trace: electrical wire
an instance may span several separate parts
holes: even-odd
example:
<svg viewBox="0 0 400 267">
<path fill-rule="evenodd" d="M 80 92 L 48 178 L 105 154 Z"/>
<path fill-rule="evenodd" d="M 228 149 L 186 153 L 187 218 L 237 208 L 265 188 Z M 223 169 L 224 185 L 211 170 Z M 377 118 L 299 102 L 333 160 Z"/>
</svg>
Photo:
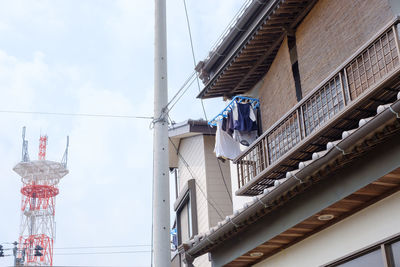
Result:
<svg viewBox="0 0 400 267">
<path fill-rule="evenodd" d="M 216 54 L 219 56 L 226 56 L 222 54 L 219 54 L 217 51 L 218 46 L 220 45 L 222 41 L 230 31 L 232 27 L 236 27 L 236 23 L 237 21 L 244 12 L 245 10 L 250 4 L 253 0 L 246 0 L 242 5 L 239 10 L 227 25 L 221 34 L 218 38 L 214 43 L 211 48 L 211 53 L 209 53 L 208 58 L 212 55 L 210 54 Z M 264 4 L 266 3 L 261 3 L 257 0 L 260 4 Z M 243 31 L 239 29 L 237 29 L 240 31 Z"/>
<path fill-rule="evenodd" d="M 193 61 L 194 67 L 195 69 L 196 67 L 196 61 L 194 49 L 193 40 L 191 32 L 190 22 L 186 4 L 186 0 L 183 0 L 186 18 L 188 30 L 189 35 Z M 223 173 L 222 168 L 218 159 L 217 157 L 216 160 L 218 164 L 221 176 L 226 190 L 230 200 L 233 205 L 233 201 L 232 196 L 227 185 L 226 180 Z M 205 108 L 203 101 L 203 99 L 200 99 L 203 112 L 206 121 L 208 121 L 208 120 Z M 201 91 L 200 86 L 199 78 L 200 77 L 196 76 L 197 84 L 199 93 Z M 211 130 L 209 127 L 209 132 L 211 135 Z"/>
<path fill-rule="evenodd" d="M 185 81 L 181 87 L 175 94 L 167 104 L 166 106 L 168 107 L 174 100 L 182 90 L 184 90 L 186 86 L 190 81 L 194 77 L 196 76 L 196 71 L 194 70 Z M 188 86 L 189 88 L 192 83 L 189 83 L 191 84 Z M 187 88 L 185 91 L 186 92 Z"/>
<path fill-rule="evenodd" d="M 187 87 L 183 92 L 177 99 L 174 104 L 170 107 L 169 106 L 169 111 L 176 105 L 183 95 L 187 92 L 190 87 L 194 82 L 196 79 L 193 79 Z"/>
<path fill-rule="evenodd" d="M 152 245 L 111 245 L 109 246 L 89 246 L 71 247 L 56 247 L 53 249 L 87 249 L 104 248 L 122 248 L 139 247 L 149 247 Z"/>
<path fill-rule="evenodd" d="M 216 207 L 216 204 L 211 202 L 210 198 L 207 197 L 205 193 L 201 187 L 197 182 L 197 180 L 190 167 L 190 166 L 183 156 L 181 154 L 175 144 L 173 143 L 171 138 L 169 136 L 169 140 L 172 145 L 174 148 L 179 158 L 181 159 L 189 173 L 193 180 L 194 178 L 195 182 L 195 183 L 198 188 L 203 196 L 207 201 L 214 209 L 222 220 L 224 219 L 220 212 Z M 222 209 L 221 212 L 223 213 Z"/>
<path fill-rule="evenodd" d="M 149 250 L 135 250 L 131 251 L 120 251 L 102 252 L 80 252 L 62 253 L 54 253 L 54 255 L 91 255 L 108 254 L 125 254 L 142 253 L 150 253 L 153 251 Z"/>
<path fill-rule="evenodd" d="M 45 115 L 66 116 L 90 117 L 99 117 L 114 118 L 118 118 L 139 119 L 153 119 L 153 117 L 147 116 L 140 116 L 122 115 L 104 114 L 100 114 L 80 113 L 72 113 L 52 112 L 46 112 L 28 111 L 8 110 L 0 110 L 0 113 L 22 114 L 26 114 Z"/>
</svg>

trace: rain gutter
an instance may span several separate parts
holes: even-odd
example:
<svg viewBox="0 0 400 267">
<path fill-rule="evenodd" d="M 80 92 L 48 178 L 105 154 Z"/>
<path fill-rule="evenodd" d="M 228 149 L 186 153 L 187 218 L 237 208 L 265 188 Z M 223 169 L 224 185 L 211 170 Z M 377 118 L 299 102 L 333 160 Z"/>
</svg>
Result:
<svg viewBox="0 0 400 267">
<path fill-rule="evenodd" d="M 249 24 L 248 26 L 249 21 L 261 12 L 261 6 L 265 5 L 269 0 L 263 1 L 254 1 L 249 5 L 244 13 L 237 21 L 232 27 L 228 35 L 222 40 L 220 45 L 213 51 L 212 50 L 211 55 L 208 60 L 205 61 L 202 69 L 208 73 L 220 59 L 230 47 L 234 43 L 249 29 Z"/>
<path fill-rule="evenodd" d="M 359 120 L 359 127 L 353 130 L 343 132 L 342 140 L 327 143 L 327 150 L 319 152 L 313 154 L 313 160 L 305 162 L 300 162 L 298 170 L 287 172 L 285 181 L 270 192 L 266 191 L 260 196 L 253 197 L 253 203 L 249 204 L 245 204 L 244 209 L 237 211 L 232 215 L 227 217 L 224 221 L 219 223 L 217 227 L 212 228 L 203 236 L 197 237 L 202 240 L 197 242 L 196 237 L 188 242 L 189 248 L 194 243 L 198 243 L 185 251 L 186 256 L 193 259 L 211 250 L 206 248 L 211 246 L 214 247 L 221 243 L 219 240 L 239 226 L 244 225 L 249 216 L 254 215 L 257 211 L 267 207 L 277 199 L 311 175 L 320 169 L 323 165 L 327 164 L 354 146 L 360 140 L 383 126 L 389 121 L 396 118 L 400 118 L 400 91 L 397 96 L 398 100 L 391 104 L 380 106 L 377 108 L 378 114 L 373 117 Z"/>
</svg>

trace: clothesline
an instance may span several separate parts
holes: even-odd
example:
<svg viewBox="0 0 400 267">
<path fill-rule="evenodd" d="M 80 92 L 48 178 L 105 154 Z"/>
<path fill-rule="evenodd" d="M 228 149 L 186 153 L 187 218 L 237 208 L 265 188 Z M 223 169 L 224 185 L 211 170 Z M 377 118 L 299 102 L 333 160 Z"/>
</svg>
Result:
<svg viewBox="0 0 400 267">
<path fill-rule="evenodd" d="M 221 112 L 208 122 L 209 125 L 211 126 L 215 126 L 217 125 L 216 122 L 224 117 L 226 117 L 228 112 L 231 110 L 235 102 L 236 103 L 240 103 L 244 101 L 248 101 L 252 104 L 253 108 L 257 108 L 259 105 L 259 100 L 255 98 L 252 98 L 244 96 L 235 96 L 231 101 Z"/>
</svg>

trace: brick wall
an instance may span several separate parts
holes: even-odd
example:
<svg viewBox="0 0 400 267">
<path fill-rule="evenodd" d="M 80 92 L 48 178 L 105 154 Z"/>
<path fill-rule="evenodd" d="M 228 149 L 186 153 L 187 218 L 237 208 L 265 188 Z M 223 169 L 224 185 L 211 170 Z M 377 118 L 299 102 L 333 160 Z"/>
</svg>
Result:
<svg viewBox="0 0 400 267">
<path fill-rule="evenodd" d="M 387 0 L 320 0 L 314 7 L 299 26 L 296 32 L 298 58 L 303 94 L 303 98 L 356 51 L 361 46 L 394 17 Z"/>
<path fill-rule="evenodd" d="M 287 42 L 287 38 L 285 38 L 281 45 L 276 57 L 264 79 L 259 90 L 260 105 L 262 118 L 262 126 L 264 132 L 274 123 L 279 119 L 292 107 L 297 103 L 294 80 L 292 72 L 289 52 Z"/>
</svg>

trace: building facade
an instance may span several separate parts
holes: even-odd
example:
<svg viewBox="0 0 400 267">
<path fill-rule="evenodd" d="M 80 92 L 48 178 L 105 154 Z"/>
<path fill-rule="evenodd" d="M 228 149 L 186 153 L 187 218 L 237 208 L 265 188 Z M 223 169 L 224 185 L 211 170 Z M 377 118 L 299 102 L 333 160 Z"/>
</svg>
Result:
<svg viewBox="0 0 400 267">
<path fill-rule="evenodd" d="M 176 240 L 178 246 L 189 240 L 199 233 L 207 231 L 212 227 L 216 226 L 219 221 L 232 213 L 232 202 L 231 197 L 232 193 L 229 166 L 229 162 L 222 162 L 217 159 L 213 151 L 215 143 L 215 128 L 209 127 L 206 121 L 191 120 L 170 126 L 169 135 L 170 139 L 169 148 L 170 167 L 174 181 L 176 195 L 173 204 L 173 208 L 175 217 Z M 208 255 L 204 255 L 195 260 L 196 266 L 211 266 Z M 173 253 L 173 266 L 183 266 L 179 253 Z"/>
<path fill-rule="evenodd" d="M 248 197 L 251 201 L 222 220 L 209 230 L 201 231 L 187 242 L 180 244 L 180 254 L 188 266 L 192 266 L 197 258 L 208 254 L 213 266 L 400 266 L 400 231 L 397 223 L 400 213 L 395 207 L 400 204 L 400 93 L 399 30 L 400 2 L 395 0 L 261 0 L 249 2 L 245 10 L 219 45 L 196 68 L 205 86 L 198 97 L 205 99 L 219 97 L 230 99 L 239 94 L 259 99 L 260 103 L 262 134 L 232 162 L 232 181 L 236 196 Z"/>
</svg>

